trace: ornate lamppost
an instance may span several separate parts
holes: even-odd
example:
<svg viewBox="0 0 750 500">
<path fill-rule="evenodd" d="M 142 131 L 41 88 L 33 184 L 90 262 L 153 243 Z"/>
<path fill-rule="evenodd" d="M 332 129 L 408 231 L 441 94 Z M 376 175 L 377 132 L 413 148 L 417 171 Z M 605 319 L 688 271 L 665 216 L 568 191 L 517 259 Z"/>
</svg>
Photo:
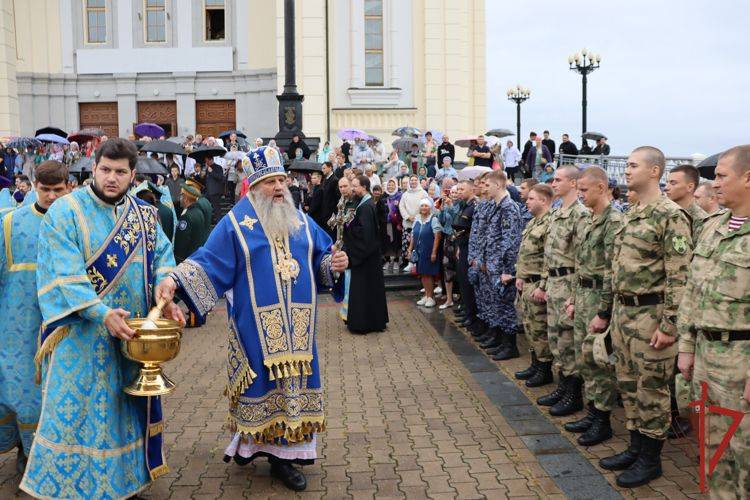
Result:
<svg viewBox="0 0 750 500">
<path fill-rule="evenodd" d="M 585 48 L 579 52 L 568 57 L 569 69 L 582 75 L 582 134 L 587 133 L 587 75 L 600 67 L 601 56 L 590 51 Z"/>
<path fill-rule="evenodd" d="M 517 107 L 517 139 L 518 143 L 516 147 L 520 147 L 522 139 L 521 138 L 521 103 L 529 99 L 531 93 L 528 88 L 524 88 L 519 85 L 515 87 L 511 88 L 507 91 L 508 100 L 515 102 Z"/>
</svg>

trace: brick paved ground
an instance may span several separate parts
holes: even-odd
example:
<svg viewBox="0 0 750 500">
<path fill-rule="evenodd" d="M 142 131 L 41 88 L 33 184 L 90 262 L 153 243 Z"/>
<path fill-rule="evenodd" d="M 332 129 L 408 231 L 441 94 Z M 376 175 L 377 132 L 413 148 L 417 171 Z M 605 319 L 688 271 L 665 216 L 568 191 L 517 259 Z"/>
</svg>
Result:
<svg viewBox="0 0 750 500">
<path fill-rule="evenodd" d="M 566 496 L 521 439 L 427 320 L 438 311 L 420 312 L 403 295 L 396 295 L 390 303 L 391 323 L 387 333 L 352 337 L 335 317 L 335 308 L 329 303 L 321 306 L 319 348 L 327 396 L 327 431 L 319 442 L 320 460 L 305 469 L 309 486 L 303 498 L 502 498 L 562 498 Z M 166 435 L 170 473 L 160 479 L 144 494 L 151 499 L 292 497 L 289 491 L 268 476 L 268 463 L 262 462 L 242 468 L 221 462 L 228 435 L 223 430 L 227 404 L 222 395 L 225 379 L 224 362 L 226 339 L 223 311 L 212 315 L 206 327 L 186 332 L 182 355 L 166 369 L 178 388 L 165 399 Z M 665 477 L 637 490 L 620 492 L 625 497 L 651 498 L 667 496 L 674 499 L 696 496 L 695 467 L 684 443 L 682 449 L 669 444 L 665 451 Z M 0 498 L 8 498 L 15 492 L 19 479 L 14 473 L 14 454 L 7 454 L 0 459 Z M 622 423 L 617 421 L 617 438 L 604 445 L 580 450 L 590 461 L 624 447 Z M 509 373 L 526 364 L 528 360 L 516 360 L 501 368 Z M 529 398 L 535 398 L 545 390 L 529 391 Z M 607 481 L 613 482 L 613 474 L 606 474 Z"/>
</svg>

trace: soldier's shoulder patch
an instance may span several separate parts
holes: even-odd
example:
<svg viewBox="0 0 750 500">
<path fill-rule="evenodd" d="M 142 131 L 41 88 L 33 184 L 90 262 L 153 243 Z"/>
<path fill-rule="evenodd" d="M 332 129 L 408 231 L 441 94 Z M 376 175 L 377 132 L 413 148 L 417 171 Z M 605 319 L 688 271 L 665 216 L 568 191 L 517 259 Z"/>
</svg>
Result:
<svg viewBox="0 0 750 500">
<path fill-rule="evenodd" d="M 684 235 L 675 235 L 672 239 L 672 244 L 674 249 L 677 253 L 682 255 L 686 253 L 689 247 L 687 239 Z"/>
<path fill-rule="evenodd" d="M 183 230 L 187 229 L 188 225 L 187 221 L 185 220 L 181 220 L 178 225 L 178 230 Z"/>
</svg>

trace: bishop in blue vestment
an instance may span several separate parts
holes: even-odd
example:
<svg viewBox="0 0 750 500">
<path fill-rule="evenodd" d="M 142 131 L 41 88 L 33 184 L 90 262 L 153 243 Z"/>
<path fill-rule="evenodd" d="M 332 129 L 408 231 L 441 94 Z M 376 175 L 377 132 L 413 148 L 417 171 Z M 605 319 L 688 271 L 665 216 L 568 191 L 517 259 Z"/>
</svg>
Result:
<svg viewBox="0 0 750 500">
<path fill-rule="evenodd" d="M 128 334 L 123 317 L 145 317 L 152 305 L 152 285 L 173 271 L 174 261 L 170 242 L 157 223 L 156 209 L 126 193 L 133 178 L 137 152 L 132 144 L 121 139 L 111 139 L 101 144 L 94 166 L 94 183 L 57 200 L 44 217 L 40 227 L 37 272 L 37 294 L 43 319 L 36 362 L 44 365 L 42 411 L 21 488 L 37 498 L 85 498 L 100 499 L 127 498 L 146 488 L 153 479 L 168 471 L 163 455 L 161 405 L 158 397 L 135 397 L 124 393 L 123 388 L 135 379 L 140 365 L 123 357 L 120 338 Z"/>
<path fill-rule="evenodd" d="M 210 311 L 221 297 L 226 296 L 229 321 L 227 394 L 229 399 L 229 424 L 235 434 L 226 454 L 242 464 L 259 456 L 268 456 L 272 466 L 271 472 L 292 489 L 305 489 L 304 477 L 290 463 L 307 463 L 316 457 L 315 437 L 325 426 L 323 391 L 315 341 L 318 289 L 334 288 L 334 296 L 343 293 L 343 279 L 334 280 L 334 273 L 343 271 L 347 264 L 345 252 L 332 253 L 332 241 L 329 235 L 308 216 L 295 209 L 284 180 L 286 175 L 275 148 L 261 147 L 248 154 L 256 170 L 248 179 L 249 191 L 217 225 L 205 245 L 178 266 L 165 286 L 179 294 L 196 314 L 203 316 Z"/>
</svg>

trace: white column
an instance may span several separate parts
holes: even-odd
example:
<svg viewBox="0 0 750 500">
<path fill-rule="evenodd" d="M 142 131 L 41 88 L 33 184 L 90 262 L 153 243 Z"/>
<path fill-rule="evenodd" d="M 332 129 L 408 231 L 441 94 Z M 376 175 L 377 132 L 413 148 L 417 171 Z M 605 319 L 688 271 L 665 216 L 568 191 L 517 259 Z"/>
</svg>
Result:
<svg viewBox="0 0 750 500">
<path fill-rule="evenodd" d="M 396 3 L 392 0 L 384 0 L 384 24 L 383 28 L 387 43 L 384 53 L 385 58 L 384 62 L 388 68 L 388 78 L 386 85 L 392 88 L 400 88 L 399 67 L 400 53 L 403 49 L 402 45 L 400 51 L 396 41 L 399 39 L 399 32 L 397 19 L 401 14 L 396 9 Z M 409 2 L 403 2 L 398 2 L 405 11 L 405 5 L 411 4 Z"/>
<path fill-rule="evenodd" d="M 115 75 L 115 84 L 118 107 L 118 125 L 120 137 L 126 137 L 133 132 L 133 124 L 137 122 L 136 74 L 132 73 L 124 74 Z"/>
<path fill-rule="evenodd" d="M 73 33 L 72 4 L 72 0 L 60 0 L 59 7 L 59 20 L 61 28 L 61 59 L 62 73 L 74 73 L 74 54 Z"/>
<path fill-rule="evenodd" d="M 196 113 L 195 90 L 195 79 L 196 75 L 193 71 L 183 73 L 174 73 L 176 86 L 175 90 L 177 110 L 177 124 L 178 128 L 177 135 L 184 135 L 196 133 Z"/>
<path fill-rule="evenodd" d="M 192 4 L 191 0 L 174 0 L 174 12 L 176 13 L 177 21 L 177 46 L 180 48 L 192 48 L 192 29 L 193 25 L 192 18 Z"/>
<path fill-rule="evenodd" d="M 119 49 L 129 49 L 133 48 L 133 11 L 132 0 L 118 0 L 117 2 L 113 2 L 113 4 L 117 9 L 117 35 L 118 43 L 117 45 Z"/>
<path fill-rule="evenodd" d="M 247 70 L 249 63 L 249 31 L 247 26 L 250 19 L 249 10 L 249 6 L 247 1 L 239 1 L 234 4 L 235 10 L 234 20 L 235 24 L 233 33 L 234 35 L 233 39 L 237 56 L 237 70 Z"/>
<path fill-rule="evenodd" d="M 351 70 L 350 81 L 351 88 L 361 88 L 365 86 L 365 68 L 364 64 L 365 56 L 364 31 L 364 0 L 352 0 L 350 14 L 350 44 L 351 48 L 350 59 L 350 66 Z"/>
</svg>

